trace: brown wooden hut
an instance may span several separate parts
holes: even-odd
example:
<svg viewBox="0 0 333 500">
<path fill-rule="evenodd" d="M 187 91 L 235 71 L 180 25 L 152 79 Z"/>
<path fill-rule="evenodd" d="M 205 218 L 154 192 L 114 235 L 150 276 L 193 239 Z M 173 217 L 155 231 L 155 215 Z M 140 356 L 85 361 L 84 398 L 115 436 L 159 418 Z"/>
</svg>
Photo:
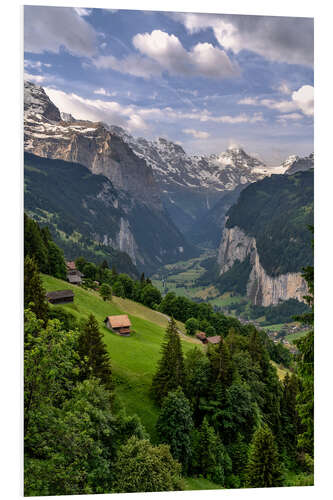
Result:
<svg viewBox="0 0 333 500">
<path fill-rule="evenodd" d="M 201 342 L 205 344 L 207 343 L 207 339 L 206 334 L 207 333 L 203 332 L 200 331 L 196 333 L 195 337 L 201 341 Z"/>
<path fill-rule="evenodd" d="M 69 303 L 74 301 L 74 292 L 71 290 L 57 290 L 59 291 L 48 292 L 46 295 L 47 300 L 51 303 L 54 304 L 60 304 Z"/>
<path fill-rule="evenodd" d="M 131 322 L 127 315 L 112 315 L 114 316 L 109 316 L 105 318 L 104 322 L 105 322 L 106 327 L 122 336 L 129 336 L 130 334 Z"/>
</svg>

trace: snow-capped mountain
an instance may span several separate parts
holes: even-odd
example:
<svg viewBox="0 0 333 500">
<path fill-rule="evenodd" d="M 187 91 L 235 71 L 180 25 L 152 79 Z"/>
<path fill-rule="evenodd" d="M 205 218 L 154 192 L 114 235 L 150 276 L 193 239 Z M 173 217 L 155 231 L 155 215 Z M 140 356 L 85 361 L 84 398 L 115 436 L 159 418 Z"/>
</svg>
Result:
<svg viewBox="0 0 333 500">
<path fill-rule="evenodd" d="M 300 157 L 296 155 L 291 156 L 285 161 L 283 165 L 287 166 L 286 167 L 284 174 L 291 175 L 299 171 L 305 171 L 314 168 L 314 153 L 311 153 L 309 156 L 305 157 Z"/>
<path fill-rule="evenodd" d="M 242 148 L 230 148 L 225 152 L 219 154 L 201 155 L 188 155 L 180 145 L 162 138 L 151 141 L 141 138 L 135 138 L 119 127 L 111 126 L 110 130 L 120 136 L 138 156 L 145 159 L 152 168 L 156 179 L 163 185 L 173 185 L 203 190 L 210 190 L 220 192 L 235 189 L 238 185 L 256 181 L 271 173 L 264 163 L 255 158 L 250 156 Z"/>
</svg>

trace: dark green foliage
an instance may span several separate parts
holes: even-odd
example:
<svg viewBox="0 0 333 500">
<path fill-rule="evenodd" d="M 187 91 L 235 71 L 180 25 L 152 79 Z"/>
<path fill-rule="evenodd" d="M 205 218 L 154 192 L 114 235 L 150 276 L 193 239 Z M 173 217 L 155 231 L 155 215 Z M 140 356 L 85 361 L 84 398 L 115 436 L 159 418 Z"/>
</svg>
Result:
<svg viewBox="0 0 333 500">
<path fill-rule="evenodd" d="M 188 470 L 189 463 L 192 452 L 191 445 L 191 439 L 190 434 L 193 428 L 192 414 L 189 402 L 179 387 L 175 392 L 169 392 L 167 396 L 163 399 L 161 410 L 156 426 L 157 431 L 160 442 L 169 445 L 172 456 L 182 464 L 184 472 Z"/>
<path fill-rule="evenodd" d="M 268 426 L 265 426 L 258 428 L 253 437 L 249 452 L 249 456 L 247 466 L 246 486 L 256 488 L 271 487 L 282 486 L 282 477 L 280 464 L 278 454 L 277 447 L 272 433 Z"/>
<path fill-rule="evenodd" d="M 229 218 L 226 224 L 228 228 L 239 226 L 247 235 L 255 237 L 261 264 L 269 275 L 274 276 L 290 272 L 298 272 L 304 266 L 312 265 L 313 257 L 309 244 L 309 236 L 305 228 L 313 223 L 313 171 L 305 171 L 290 176 L 284 175 L 275 175 L 249 185 L 241 193 L 237 203 L 231 207 L 228 213 Z"/>
<path fill-rule="evenodd" d="M 141 292 L 141 302 L 148 307 L 152 308 L 155 305 L 159 305 L 162 299 L 161 294 L 157 288 L 150 284 L 146 284 L 143 288 Z"/>
<path fill-rule="evenodd" d="M 167 328 L 164 342 L 162 346 L 162 355 L 158 365 L 157 371 L 153 378 L 151 392 L 153 397 L 158 404 L 162 403 L 163 399 L 167 396 L 168 392 L 184 386 L 184 363 L 182 350 L 179 336 L 176 324 L 172 317 Z"/>
<path fill-rule="evenodd" d="M 213 281 L 216 281 L 216 285 L 221 294 L 228 292 L 234 292 L 241 295 L 246 295 L 246 289 L 251 269 L 250 260 L 250 255 L 242 262 L 236 260 L 232 267 L 226 272 Z"/>
<path fill-rule="evenodd" d="M 293 373 L 290 377 L 288 372 L 283 381 L 283 392 L 281 402 L 281 412 L 282 432 L 285 445 L 285 452 L 292 464 L 295 464 L 297 452 L 297 437 L 300 427 L 300 421 L 296 406 L 296 400 L 300 387 L 299 381 Z"/>
<path fill-rule="evenodd" d="M 97 274 L 97 267 L 95 264 L 88 262 L 83 266 L 83 270 L 82 271 L 86 279 L 87 278 L 88 278 L 92 280 L 96 280 Z"/>
<path fill-rule="evenodd" d="M 81 375 L 84 379 L 92 376 L 98 378 L 105 387 L 109 390 L 113 390 L 113 384 L 110 358 L 103 340 L 103 336 L 99 330 L 99 327 L 96 319 L 91 313 L 87 320 L 81 327 L 81 331 L 79 339 L 79 344 L 78 351 L 82 362 Z"/>
<path fill-rule="evenodd" d="M 199 323 L 197 319 L 195 318 L 189 318 L 185 323 L 186 333 L 189 335 L 193 336 L 198 331 L 199 327 Z"/>
<path fill-rule="evenodd" d="M 193 414 L 193 420 L 197 426 L 202 421 L 202 413 L 200 409 L 200 399 L 206 396 L 209 387 L 210 375 L 210 366 L 208 358 L 204 354 L 198 347 L 193 347 L 187 354 L 185 358 L 185 382 L 184 391 L 186 396 L 190 401 Z"/>
<path fill-rule="evenodd" d="M 63 253 L 52 240 L 51 235 L 47 227 L 41 229 L 39 225 L 25 213 L 24 216 L 24 255 L 34 258 L 39 268 L 40 272 L 46 273 L 61 279 L 65 279 L 66 275 L 66 267 Z"/>
<path fill-rule="evenodd" d="M 120 281 L 116 281 L 113 285 L 112 287 L 112 291 L 114 295 L 123 298 L 125 298 L 125 290 L 123 285 Z"/>
<path fill-rule="evenodd" d="M 64 308 L 57 305 L 58 306 L 52 307 L 54 306 L 50 306 L 48 315 L 49 319 L 58 319 L 61 323 L 65 331 L 74 330 L 79 327 L 77 318 L 74 315 Z"/>
<path fill-rule="evenodd" d="M 215 431 L 213 427 L 209 425 L 207 417 L 205 417 L 199 430 L 194 433 L 192 438 L 193 454 L 191 461 L 191 473 L 198 475 L 202 475 L 206 478 L 211 480 L 225 487 L 225 484 L 227 475 L 231 472 L 232 464 L 229 456 L 226 450 Z"/>
<path fill-rule="evenodd" d="M 114 486 L 113 490 L 117 493 L 171 491 L 182 489 L 181 485 L 180 476 L 181 468 L 178 462 L 173 459 L 168 446 L 164 445 L 152 446 L 148 440 L 141 440 L 134 437 L 120 448 L 114 467 L 113 471 L 115 478 Z"/>
<path fill-rule="evenodd" d="M 100 287 L 100 291 L 99 289 L 100 294 L 104 301 L 106 301 L 112 299 L 112 290 L 111 286 L 106 283 L 103 283 Z"/>
<path fill-rule="evenodd" d="M 26 256 L 24 262 L 24 308 L 30 307 L 31 310 L 36 314 L 37 318 L 42 320 L 46 323 L 48 316 L 48 311 L 49 307 L 45 296 L 46 293 L 43 287 L 40 277 L 37 265 L 35 260 L 29 256 Z"/>
<path fill-rule="evenodd" d="M 252 319 L 256 319 L 264 315 L 266 319 L 263 325 L 277 324 L 292 321 L 294 316 L 303 314 L 310 311 L 308 305 L 295 299 L 289 299 L 289 300 L 281 302 L 275 305 L 267 307 L 263 306 L 257 306 L 251 305 L 250 308 L 249 317 Z"/>
<path fill-rule="evenodd" d="M 305 452 L 310 463 L 314 456 L 314 328 L 314 270 L 313 266 L 307 266 L 303 271 L 303 276 L 307 283 L 308 287 L 308 293 L 305 298 L 311 309 L 310 313 L 305 314 L 299 318 L 304 323 L 311 326 L 311 330 L 307 335 L 296 342 L 297 346 L 300 351 L 298 365 L 298 370 L 301 381 L 301 389 L 297 399 L 297 409 L 302 425 L 302 429 L 298 437 L 298 445 L 301 450 Z M 310 228 L 313 234 L 313 227 Z"/>
</svg>

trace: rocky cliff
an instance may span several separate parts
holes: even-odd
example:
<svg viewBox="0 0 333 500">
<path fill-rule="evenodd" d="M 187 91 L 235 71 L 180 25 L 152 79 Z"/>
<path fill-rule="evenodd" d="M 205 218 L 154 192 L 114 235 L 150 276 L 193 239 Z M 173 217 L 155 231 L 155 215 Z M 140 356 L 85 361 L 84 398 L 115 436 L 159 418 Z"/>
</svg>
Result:
<svg viewBox="0 0 333 500">
<path fill-rule="evenodd" d="M 270 276 L 261 265 L 255 238 L 245 234 L 238 226 L 225 229 L 218 253 L 218 262 L 220 269 L 220 275 L 222 275 L 233 267 L 236 261 L 243 262 L 248 256 L 250 260 L 250 273 L 246 288 L 246 294 L 254 305 L 258 305 L 267 306 L 277 304 L 280 300 L 284 301 L 293 298 L 303 301 L 303 297 L 306 293 L 307 289 L 306 283 L 300 273 L 287 273 L 276 276 Z"/>
</svg>

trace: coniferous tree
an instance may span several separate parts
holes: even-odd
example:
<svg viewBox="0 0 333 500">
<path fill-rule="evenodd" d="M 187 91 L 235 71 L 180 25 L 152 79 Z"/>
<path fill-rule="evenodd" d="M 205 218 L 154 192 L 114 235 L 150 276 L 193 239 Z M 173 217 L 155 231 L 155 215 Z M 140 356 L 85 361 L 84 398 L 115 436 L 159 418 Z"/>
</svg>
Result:
<svg viewBox="0 0 333 500">
<path fill-rule="evenodd" d="M 246 486 L 249 487 L 259 488 L 281 486 L 282 484 L 282 477 L 277 447 L 274 438 L 273 434 L 267 425 L 258 428 L 253 437 L 249 452 L 246 475 Z"/>
<path fill-rule="evenodd" d="M 169 445 L 172 456 L 183 465 L 183 469 L 185 472 L 188 468 L 190 457 L 192 452 L 191 445 L 191 433 L 193 426 L 192 414 L 189 402 L 182 391 L 180 387 L 175 391 L 170 391 L 163 401 L 161 410 L 156 427 L 160 442 Z"/>
<path fill-rule="evenodd" d="M 84 379 L 92 376 L 100 379 L 108 390 L 112 390 L 113 388 L 112 372 L 110 358 L 103 340 L 103 336 L 99 330 L 97 321 L 93 314 L 90 314 L 86 322 L 82 326 L 79 339 L 79 346 L 78 351 L 83 364 L 82 369 L 82 376 Z"/>
<path fill-rule="evenodd" d="M 297 398 L 297 408 L 300 418 L 302 426 L 302 430 L 298 437 L 298 447 L 307 454 L 311 461 L 314 455 L 314 331 L 313 327 L 314 323 L 314 270 L 313 266 L 307 266 L 303 271 L 303 276 L 307 283 L 308 287 L 308 292 L 305 298 L 312 311 L 298 318 L 305 324 L 309 325 L 311 329 L 307 335 L 296 342 L 298 348 L 300 352 L 298 366 L 298 370 L 301 380 L 301 390 Z M 313 227 L 308 228 L 314 233 L 313 232 Z"/>
<path fill-rule="evenodd" d="M 36 314 L 37 318 L 47 323 L 49 307 L 45 295 L 46 293 L 44 288 L 38 271 L 38 267 L 35 259 L 28 256 L 26 256 L 24 263 L 24 307 L 29 308 Z"/>
<path fill-rule="evenodd" d="M 168 325 L 166 332 L 164 344 L 162 346 L 162 356 L 158 364 L 157 372 L 153 378 L 151 391 L 153 397 L 158 404 L 160 404 L 169 391 L 176 390 L 179 386 L 184 387 L 184 360 L 179 335 L 175 321 L 172 317 Z"/>
<path fill-rule="evenodd" d="M 287 372 L 283 382 L 283 392 L 281 402 L 281 415 L 282 431 L 285 450 L 291 460 L 296 460 L 297 444 L 297 436 L 300 426 L 299 416 L 296 407 L 296 400 L 299 389 L 299 382 L 294 373 L 290 377 Z"/>
</svg>

